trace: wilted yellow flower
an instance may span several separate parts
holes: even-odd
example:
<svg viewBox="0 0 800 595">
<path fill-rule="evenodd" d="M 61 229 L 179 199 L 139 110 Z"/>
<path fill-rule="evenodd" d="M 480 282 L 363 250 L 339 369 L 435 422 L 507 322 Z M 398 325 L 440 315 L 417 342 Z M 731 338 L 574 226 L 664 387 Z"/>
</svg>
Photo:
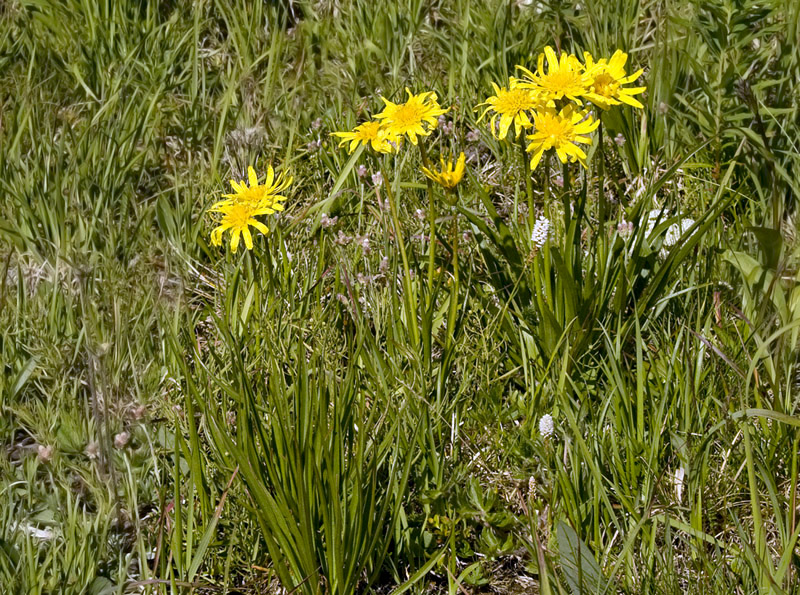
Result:
<svg viewBox="0 0 800 595">
<path fill-rule="evenodd" d="M 519 136 L 523 129 L 530 128 L 532 124 L 527 112 L 541 105 L 535 93 L 529 88 L 520 87 L 517 79 L 511 76 L 508 88 L 492 83 L 496 94 L 488 98 L 482 105 L 488 106 L 481 115 L 480 120 L 490 111 L 494 112 L 490 118 L 490 127 L 493 134 L 500 139 L 505 139 L 512 122 L 515 128 L 515 137 Z"/>
<path fill-rule="evenodd" d="M 565 97 L 578 104 L 582 104 L 580 97 L 593 98 L 589 88 L 592 82 L 592 77 L 585 72 L 583 66 L 576 56 L 562 52 L 559 58 L 551 46 L 544 47 L 544 53 L 539 55 L 536 74 L 522 66 L 516 66 L 525 73 L 526 77 L 518 86 L 531 89 L 549 106 L 555 107 L 555 101 Z M 545 57 L 547 61 L 547 67 L 545 70 Z"/>
<path fill-rule="evenodd" d="M 585 167 L 586 154 L 577 143 L 591 144 L 591 138 L 585 135 L 596 129 L 599 124 L 599 120 L 594 121 L 586 112 L 577 110 L 571 103 L 558 112 L 552 108 L 546 108 L 534 113 L 534 119 L 535 131 L 531 138 L 527 151 L 533 153 L 531 164 L 531 169 L 535 169 L 540 161 L 544 151 L 554 148 L 561 162 L 578 161 Z"/>
<path fill-rule="evenodd" d="M 465 155 L 462 151 L 457 161 L 454 166 L 452 159 L 447 162 L 441 157 L 441 171 L 432 170 L 425 167 L 422 168 L 423 173 L 430 179 L 449 191 L 453 191 L 462 179 L 465 172 Z"/>
<path fill-rule="evenodd" d="M 249 165 L 248 170 L 249 188 L 244 181 L 229 180 L 235 192 L 231 194 L 223 194 L 222 197 L 228 199 L 215 204 L 211 209 L 230 203 L 246 203 L 256 208 L 267 208 L 281 211 L 284 207 L 279 203 L 287 199 L 279 193 L 287 189 L 294 179 L 290 176 L 286 177 L 283 172 L 276 177 L 273 167 L 269 165 L 265 184 L 260 185 L 254 168 Z"/>
<path fill-rule="evenodd" d="M 267 226 L 254 218 L 259 215 L 275 213 L 273 209 L 266 207 L 259 207 L 247 202 L 231 202 L 218 203 L 211 208 L 209 212 L 217 212 L 222 214 L 220 225 L 211 232 L 211 243 L 216 246 L 221 245 L 223 231 L 230 230 L 230 247 L 233 252 L 237 251 L 240 240 L 240 235 L 244 237 L 246 249 L 253 249 L 252 237 L 249 226 L 253 227 L 265 235 L 269 233 Z"/>
<path fill-rule="evenodd" d="M 370 145 L 376 152 L 383 153 L 389 153 L 399 144 L 400 140 L 396 135 L 392 135 L 386 130 L 381 128 L 381 123 L 377 121 L 366 121 L 352 130 L 354 131 L 333 132 L 332 134 L 343 139 L 339 144 L 339 146 L 350 142 L 349 151 L 351 153 L 357 148 L 359 144 Z"/>
<path fill-rule="evenodd" d="M 632 96 L 644 92 L 647 87 L 631 87 L 625 88 L 621 85 L 635 82 L 643 72 L 642 68 L 631 75 L 626 75 L 624 66 L 628 58 L 627 54 L 618 49 L 608 61 L 604 58 L 596 62 L 589 52 L 584 52 L 585 68 L 586 72 L 592 79 L 590 86 L 593 102 L 603 109 L 609 109 L 611 105 L 627 104 L 637 108 L 643 108 L 642 104 Z"/>
<path fill-rule="evenodd" d="M 391 135 L 398 137 L 407 135 L 412 144 L 417 145 L 417 136 L 427 136 L 438 125 L 438 117 L 449 110 L 442 109 L 437 100 L 436 92 L 426 92 L 415 95 L 407 88 L 408 99 L 405 103 L 395 104 L 382 97 L 385 104 L 384 110 L 374 117 L 380 121 L 381 128 Z"/>
</svg>

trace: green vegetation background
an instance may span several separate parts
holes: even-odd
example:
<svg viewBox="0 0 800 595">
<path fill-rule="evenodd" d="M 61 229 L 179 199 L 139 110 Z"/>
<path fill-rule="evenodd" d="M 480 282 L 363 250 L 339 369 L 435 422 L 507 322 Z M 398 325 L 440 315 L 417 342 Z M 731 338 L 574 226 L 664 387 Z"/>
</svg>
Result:
<svg viewBox="0 0 800 595">
<path fill-rule="evenodd" d="M 799 191 L 800 2 L 775 0 L 523 2 L 492 0 L 356 0 L 335 2 L 9 0 L 0 6 L 0 587 L 2 593 L 278 592 L 280 581 L 305 593 L 391 592 L 504 593 L 797 593 L 798 588 L 798 495 L 800 275 L 795 203 Z M 586 177 L 577 168 L 553 173 L 553 249 L 533 252 L 515 147 L 494 141 L 475 121 L 474 106 L 548 44 L 604 57 L 621 47 L 644 72 L 645 110 L 621 109 L 606 120 L 603 150 L 593 149 Z M 380 107 L 379 94 L 399 99 L 405 87 L 436 90 L 450 118 L 428 141 L 431 153 L 464 149 L 470 158 L 458 209 L 440 208 L 439 277 L 424 293 L 417 338 L 398 278 L 402 270 L 372 156 L 350 157 L 327 135 L 353 126 Z M 210 223 L 203 211 L 249 163 L 262 173 L 270 163 L 292 171 L 295 181 L 287 208 L 252 253 L 232 255 L 208 245 Z M 384 162 L 398 197 L 413 269 L 425 279 L 425 224 L 414 214 L 427 203 L 415 152 Z M 611 226 L 597 225 L 597 158 L 606 156 L 605 191 L 612 199 Z M 664 246 L 663 231 L 684 216 L 700 222 L 676 247 Z M 654 240 L 646 232 L 649 211 L 664 208 Z M 448 250 L 458 244 L 460 282 L 454 286 Z M 542 436 L 538 423 L 544 413 L 554 417 L 554 436 Z M 633 222 L 633 239 L 623 240 L 615 224 Z M 324 212 L 336 225 L 319 225 Z"/>
</svg>

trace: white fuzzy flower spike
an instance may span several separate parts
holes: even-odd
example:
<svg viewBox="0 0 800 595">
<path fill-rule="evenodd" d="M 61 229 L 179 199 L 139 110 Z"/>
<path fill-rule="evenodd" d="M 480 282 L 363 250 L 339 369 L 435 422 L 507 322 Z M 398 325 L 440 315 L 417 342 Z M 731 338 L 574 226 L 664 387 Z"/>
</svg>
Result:
<svg viewBox="0 0 800 595">
<path fill-rule="evenodd" d="M 545 216 L 539 216 L 536 221 L 533 228 L 531 238 L 531 242 L 537 249 L 541 249 L 547 241 L 550 235 L 551 223 Z"/>
<path fill-rule="evenodd" d="M 554 422 L 552 417 L 550 414 L 546 414 L 541 417 L 539 424 L 539 431 L 541 435 L 545 438 L 551 437 L 554 433 Z"/>
</svg>

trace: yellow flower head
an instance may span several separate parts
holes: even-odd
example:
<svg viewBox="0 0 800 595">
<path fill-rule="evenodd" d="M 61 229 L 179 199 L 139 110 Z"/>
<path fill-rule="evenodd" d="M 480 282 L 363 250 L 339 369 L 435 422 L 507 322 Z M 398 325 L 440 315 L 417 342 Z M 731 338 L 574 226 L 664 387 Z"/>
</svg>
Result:
<svg viewBox="0 0 800 595">
<path fill-rule="evenodd" d="M 381 123 L 377 121 L 367 121 L 358 126 L 351 131 L 337 132 L 331 133 L 343 139 L 339 144 L 340 146 L 349 142 L 349 153 L 351 153 L 357 148 L 359 144 L 370 145 L 376 152 L 383 153 L 388 153 L 395 149 L 400 142 L 400 138 L 381 128 Z"/>
<path fill-rule="evenodd" d="M 465 172 L 465 155 L 462 151 L 457 161 L 454 166 L 452 159 L 446 163 L 443 157 L 440 161 L 441 163 L 441 171 L 433 170 L 423 167 L 422 170 L 426 177 L 427 177 L 449 191 L 453 191 L 462 179 Z"/>
<path fill-rule="evenodd" d="M 632 87 L 624 88 L 622 85 L 634 82 L 643 72 L 642 68 L 631 75 L 626 75 L 624 66 L 628 58 L 627 54 L 618 49 L 608 61 L 604 58 L 595 62 L 590 53 L 584 51 L 585 68 L 586 72 L 592 79 L 590 89 L 594 103 L 603 109 L 608 109 L 613 105 L 624 103 L 637 108 L 643 108 L 642 104 L 632 96 L 644 92 L 646 87 Z"/>
<path fill-rule="evenodd" d="M 249 202 L 228 202 L 218 203 L 211 208 L 209 212 L 217 212 L 222 214 L 220 225 L 211 232 L 211 243 L 215 246 L 221 245 L 223 231 L 230 230 L 230 246 L 232 251 L 236 253 L 240 240 L 240 236 L 244 237 L 245 245 L 248 250 L 253 249 L 253 241 L 249 226 L 253 227 L 265 235 L 269 232 L 268 227 L 254 217 L 259 215 L 275 213 L 273 209 L 266 207 L 258 207 Z"/>
<path fill-rule="evenodd" d="M 555 101 L 565 97 L 581 106 L 582 102 L 578 97 L 587 96 L 592 79 L 589 75 L 584 72 L 583 66 L 575 55 L 563 53 L 558 58 L 554 50 L 548 45 L 538 57 L 537 71 L 534 73 L 522 66 L 516 66 L 526 74 L 524 81 L 520 83 L 521 87 L 531 89 L 541 97 L 542 101 L 555 108 Z M 545 70 L 545 57 L 547 61 L 547 67 Z"/>
<path fill-rule="evenodd" d="M 225 200 L 217 202 L 208 210 L 212 213 L 220 213 L 219 225 L 211 232 L 211 244 L 217 246 L 221 245 L 223 231 L 229 230 L 231 237 L 231 250 L 236 253 L 241 235 L 244 239 L 247 249 L 252 249 L 253 245 L 250 225 L 265 235 L 269 231 L 266 225 L 254 218 L 260 215 L 272 214 L 285 209 L 281 203 L 287 198 L 279 193 L 287 189 L 293 180 L 292 176 L 287 177 L 282 173 L 276 177 L 273 168 L 269 166 L 265 184 L 260 185 L 253 166 L 248 166 L 249 187 L 244 181 L 230 180 L 235 193 L 221 195 Z"/>
<path fill-rule="evenodd" d="M 244 181 L 229 180 L 235 192 L 231 194 L 223 194 L 222 197 L 228 199 L 215 204 L 212 209 L 225 204 L 234 203 L 247 203 L 256 208 L 269 208 L 279 212 L 284 208 L 279 202 L 286 200 L 286 196 L 279 194 L 287 189 L 294 179 L 290 176 L 286 177 L 283 172 L 276 177 L 273 168 L 269 166 L 265 183 L 260 185 L 253 166 L 248 166 L 248 173 L 249 188 Z"/>
<path fill-rule="evenodd" d="M 562 163 L 576 160 L 586 167 L 585 161 L 586 155 L 577 143 L 591 144 L 591 138 L 583 136 L 595 130 L 599 124 L 599 120 L 594 120 L 584 111 L 580 111 L 570 104 L 565 107 L 559 112 L 552 108 L 546 108 L 534 113 L 534 119 L 535 131 L 531 138 L 527 151 L 533 153 L 531 164 L 531 169 L 535 169 L 540 161 L 545 150 L 554 149 Z"/>
<path fill-rule="evenodd" d="M 492 82 L 495 91 L 495 95 L 488 98 L 482 105 L 488 106 L 481 115 L 479 121 L 489 112 L 493 112 L 490 118 L 490 127 L 493 134 L 500 139 L 505 139 L 512 122 L 515 129 L 515 137 L 519 136 L 523 129 L 530 128 L 532 124 L 527 113 L 541 105 L 534 91 L 529 88 L 524 88 L 519 85 L 519 81 L 511 76 L 508 88 L 501 87 Z"/>
<path fill-rule="evenodd" d="M 433 92 L 426 92 L 415 95 L 407 88 L 408 99 L 405 103 L 395 104 L 382 97 L 385 104 L 384 110 L 374 117 L 380 121 L 381 128 L 385 130 L 388 134 L 400 137 L 407 135 L 412 144 L 417 145 L 417 136 L 427 136 L 438 125 L 438 117 L 449 110 L 442 109 L 437 100 L 437 95 Z"/>
</svg>

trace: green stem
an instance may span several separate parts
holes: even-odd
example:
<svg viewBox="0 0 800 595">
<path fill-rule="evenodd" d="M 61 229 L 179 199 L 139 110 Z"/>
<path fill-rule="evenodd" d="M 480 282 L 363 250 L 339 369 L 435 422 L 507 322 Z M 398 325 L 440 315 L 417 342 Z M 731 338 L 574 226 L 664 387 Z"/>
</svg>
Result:
<svg viewBox="0 0 800 595">
<path fill-rule="evenodd" d="M 750 437 L 750 425 L 749 421 L 745 421 L 743 432 L 750 499 L 752 519 L 753 519 L 754 543 L 755 554 L 760 566 L 757 576 L 757 582 L 759 587 L 764 588 L 762 592 L 767 593 L 768 582 L 764 576 L 763 569 L 766 563 L 766 537 L 762 520 L 759 495 L 756 476 L 753 453 Z"/>
<path fill-rule="evenodd" d="M 450 295 L 450 300 L 448 316 L 448 323 L 446 345 L 446 350 L 448 353 L 454 343 L 454 337 L 455 323 L 457 314 L 458 302 L 459 276 L 458 253 L 458 235 L 459 233 L 457 213 L 453 210 L 453 220 L 451 230 L 452 267 L 453 271 L 453 282 Z"/>
<path fill-rule="evenodd" d="M 432 181 L 426 177 L 426 181 L 429 204 L 428 214 L 429 232 L 429 250 L 428 273 L 427 288 L 428 286 L 428 294 L 426 301 L 432 299 L 433 287 L 433 277 L 435 262 L 435 250 L 436 242 L 435 235 L 436 205 L 433 192 Z M 428 169 L 431 169 L 424 141 L 420 139 L 418 145 L 419 145 L 423 166 Z"/>
<path fill-rule="evenodd" d="M 795 437 L 793 442 L 791 468 L 791 479 L 790 483 L 791 495 L 789 511 L 790 509 L 789 535 L 793 535 L 796 527 L 797 496 L 798 478 L 798 448 L 800 445 L 800 433 L 795 429 Z M 797 572 L 790 568 L 789 573 L 788 580 L 791 585 L 792 578 L 791 573 Z"/>
<path fill-rule="evenodd" d="M 532 177 L 525 143 L 526 137 L 525 131 L 523 129 L 518 138 L 518 145 L 522 162 L 523 171 L 525 176 L 528 205 L 528 219 L 529 225 L 532 229 L 535 220 L 534 211 L 534 204 L 532 184 Z"/>
<path fill-rule="evenodd" d="M 600 117 L 600 123 L 598 127 L 598 137 L 599 141 L 598 154 L 598 199 L 599 203 L 598 232 L 600 235 L 604 235 L 605 224 L 608 216 L 608 207 L 604 191 L 604 154 L 603 127 L 602 120 Z"/>
<path fill-rule="evenodd" d="M 416 298 L 411 281 L 409 265 L 396 204 L 389 177 L 386 175 L 385 170 L 381 166 L 381 174 L 383 178 L 385 191 L 389 202 L 393 223 L 396 242 L 399 246 L 404 269 L 403 279 L 404 285 L 404 300 L 406 308 L 406 318 L 411 328 L 412 340 L 415 345 L 419 345 L 419 332 L 417 327 L 416 310 L 414 306 Z"/>
<path fill-rule="evenodd" d="M 550 199 L 550 157 L 549 153 L 545 153 L 543 157 L 543 163 L 544 167 L 543 172 L 543 183 L 544 203 L 546 209 L 549 205 Z"/>
</svg>

